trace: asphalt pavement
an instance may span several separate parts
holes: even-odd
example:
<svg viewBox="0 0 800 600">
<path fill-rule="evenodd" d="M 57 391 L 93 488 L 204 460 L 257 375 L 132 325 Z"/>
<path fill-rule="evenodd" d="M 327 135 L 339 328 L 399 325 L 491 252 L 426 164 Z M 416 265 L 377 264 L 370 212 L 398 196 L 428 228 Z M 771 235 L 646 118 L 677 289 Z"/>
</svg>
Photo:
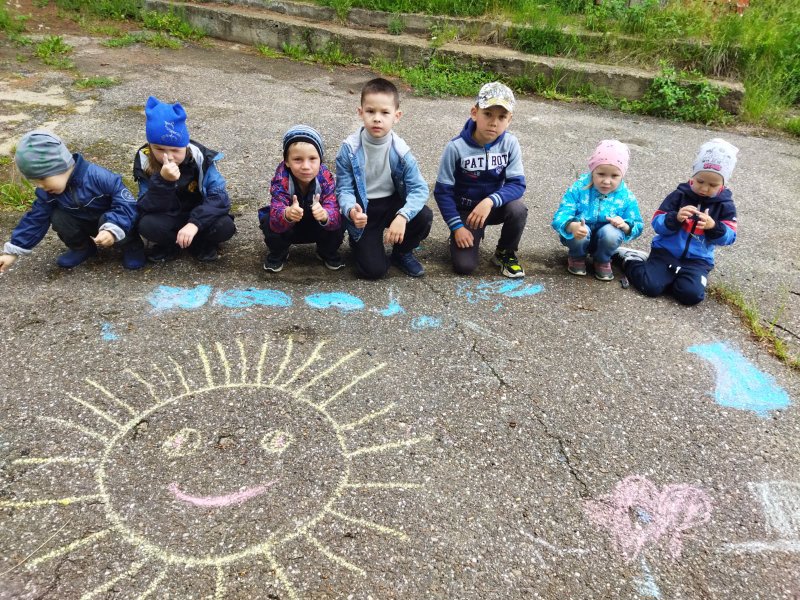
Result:
<svg viewBox="0 0 800 600">
<path fill-rule="evenodd" d="M 447 261 L 447 230 L 437 212 L 432 233 L 417 253 L 428 271 L 419 281 L 392 269 L 384 281 L 364 282 L 348 270 L 327 272 L 310 247 L 298 248 L 281 274 L 265 274 L 256 209 L 268 201 L 268 183 L 281 156 L 280 137 L 292 123 L 310 123 L 322 132 L 330 163 L 343 138 L 359 125 L 356 110 L 361 84 L 374 75 L 364 68 L 331 68 L 259 56 L 250 49 L 214 42 L 181 50 L 107 49 L 91 38 L 73 38 L 74 58 L 82 74 L 120 77 L 120 85 L 88 92 L 71 87 L 71 76 L 2 53 L 0 144 L 7 146 L 24 132 L 46 122 L 76 151 L 129 177 L 135 149 L 144 142 L 144 102 L 149 95 L 185 104 L 192 138 L 226 154 L 220 165 L 234 203 L 238 232 L 215 264 L 199 264 L 189 257 L 127 273 L 113 250 L 69 272 L 54 265 L 62 245 L 53 233 L 0 280 L 3 308 L 0 383 L 0 598 L 284 598 L 800 599 L 800 379 L 756 342 L 729 308 L 711 299 L 691 308 L 566 271 L 566 253 L 548 224 L 562 194 L 581 171 L 598 140 L 616 137 L 631 146 L 628 180 L 647 222 L 663 197 L 688 177 L 695 151 L 703 141 L 720 135 L 741 149 L 731 186 L 739 213 L 737 244 L 719 250 L 711 281 L 745 293 L 791 342 L 800 330 L 797 199 L 800 180 L 800 146 L 795 142 L 608 112 L 591 106 L 519 98 L 511 127 L 523 146 L 529 216 L 519 255 L 528 276 L 511 283 L 488 262 L 499 232 L 490 230 L 482 248 L 483 265 L 472 277 L 455 276 Z M 469 98 L 417 98 L 404 90 L 397 132 L 408 142 L 432 188 L 442 150 L 468 118 Z M 5 242 L 19 215 L 1 214 L 0 237 Z M 633 246 L 647 250 L 653 232 L 649 225 Z"/>
</svg>

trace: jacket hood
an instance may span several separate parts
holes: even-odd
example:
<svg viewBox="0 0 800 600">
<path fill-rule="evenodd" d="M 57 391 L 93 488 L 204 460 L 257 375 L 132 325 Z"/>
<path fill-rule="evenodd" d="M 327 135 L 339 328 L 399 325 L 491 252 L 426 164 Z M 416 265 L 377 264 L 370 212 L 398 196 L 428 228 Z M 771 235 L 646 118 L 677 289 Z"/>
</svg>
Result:
<svg viewBox="0 0 800 600">
<path fill-rule="evenodd" d="M 483 149 L 485 148 L 489 148 L 501 142 L 505 135 L 505 131 L 492 142 L 486 145 L 482 145 L 476 142 L 472 136 L 476 127 L 475 121 L 470 117 L 466 122 L 461 132 L 460 137 L 470 146 Z"/>
<path fill-rule="evenodd" d="M 686 197 L 691 199 L 698 204 L 703 204 L 727 202 L 732 201 L 732 193 L 729 189 L 725 188 L 715 197 L 700 196 L 694 192 L 688 182 L 679 184 L 678 188 Z"/>
</svg>

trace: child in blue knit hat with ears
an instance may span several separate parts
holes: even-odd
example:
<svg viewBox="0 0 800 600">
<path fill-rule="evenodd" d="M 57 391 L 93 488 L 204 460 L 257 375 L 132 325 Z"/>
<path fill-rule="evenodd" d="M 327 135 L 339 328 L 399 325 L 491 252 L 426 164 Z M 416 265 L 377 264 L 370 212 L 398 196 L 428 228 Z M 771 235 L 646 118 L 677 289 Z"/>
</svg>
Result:
<svg viewBox="0 0 800 600">
<path fill-rule="evenodd" d="M 115 245 L 122 248 L 122 265 L 128 269 L 140 269 L 145 263 L 143 244 L 135 231 L 136 203 L 131 193 L 123 184 L 120 176 L 85 160 L 80 154 L 72 154 L 57 135 L 45 130 L 36 130 L 25 134 L 16 146 L 15 163 L 22 174 L 36 186 L 36 196 L 32 206 L 12 232 L 11 241 L 6 243 L 0 256 L 0 272 L 5 272 L 19 257 L 30 254 L 33 248 L 43 239 L 51 225 L 68 249 L 57 258 L 56 263 L 63 268 L 74 268 L 96 254 L 99 248 L 108 248 Z"/>
<path fill-rule="evenodd" d="M 148 257 L 153 262 L 169 261 L 177 257 L 181 249 L 187 249 L 200 262 L 210 262 L 218 259 L 218 246 L 232 237 L 236 232 L 225 180 L 216 168 L 216 163 L 223 155 L 191 140 L 186 124 L 186 112 L 180 103 L 168 104 L 150 96 L 145 105 L 147 143 L 137 151 L 134 162 L 134 176 L 139 186 L 138 207 L 140 212 L 139 231 L 143 237 L 155 243 Z"/>
<path fill-rule="evenodd" d="M 269 252 L 263 266 L 266 271 L 276 273 L 282 270 L 288 258 L 291 244 L 315 243 L 317 255 L 329 270 L 339 270 L 345 266 L 338 252 L 344 236 L 339 205 L 336 198 L 334 177 L 322 161 L 324 157 L 324 145 L 320 134 L 313 128 L 306 125 L 294 125 L 284 134 L 282 142 L 284 160 L 278 165 L 270 186 L 271 204 L 258 209 L 259 220 Z"/>
</svg>

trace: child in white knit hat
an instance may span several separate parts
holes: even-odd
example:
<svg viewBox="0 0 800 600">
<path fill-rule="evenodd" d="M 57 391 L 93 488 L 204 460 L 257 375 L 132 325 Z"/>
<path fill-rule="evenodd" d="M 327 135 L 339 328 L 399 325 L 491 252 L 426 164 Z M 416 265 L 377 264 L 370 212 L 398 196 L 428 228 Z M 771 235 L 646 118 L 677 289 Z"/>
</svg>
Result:
<svg viewBox="0 0 800 600">
<path fill-rule="evenodd" d="M 618 249 L 617 255 L 623 262 L 623 268 L 631 283 L 644 294 L 655 297 L 669 290 L 681 304 L 694 305 L 704 300 L 708 275 L 714 266 L 714 247 L 734 244 L 737 232 L 736 210 L 731 192 L 727 187 L 737 159 L 738 148 L 718 137 L 702 145 L 694 161 L 691 178 L 666 197 L 651 221 L 656 234 L 653 240 L 649 256 L 639 251 L 623 248 Z"/>
</svg>

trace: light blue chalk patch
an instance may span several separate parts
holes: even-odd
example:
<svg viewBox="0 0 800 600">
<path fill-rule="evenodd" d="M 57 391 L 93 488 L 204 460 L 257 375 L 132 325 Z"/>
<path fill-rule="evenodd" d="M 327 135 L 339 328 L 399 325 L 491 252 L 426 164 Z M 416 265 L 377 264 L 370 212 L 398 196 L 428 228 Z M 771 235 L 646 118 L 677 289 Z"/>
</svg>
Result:
<svg viewBox="0 0 800 600">
<path fill-rule="evenodd" d="M 391 299 L 388 306 L 384 309 L 379 311 L 382 316 L 387 317 L 396 316 L 394 315 L 405 313 L 405 309 L 394 299 Z"/>
<path fill-rule="evenodd" d="M 479 292 L 485 291 L 489 294 L 501 294 L 506 295 L 510 292 L 521 286 L 523 282 L 518 280 L 513 280 L 503 279 L 503 280 L 488 282 L 482 282 L 477 285 L 476 288 Z"/>
<path fill-rule="evenodd" d="M 149 295 L 148 300 L 156 311 L 164 311 L 174 309 L 192 310 L 203 306 L 208 300 L 212 291 L 212 287 L 208 285 L 201 285 L 194 288 L 184 288 L 165 286 L 160 286 Z"/>
<path fill-rule="evenodd" d="M 766 418 L 769 411 L 785 408 L 790 404 L 790 399 L 786 391 L 776 384 L 772 376 L 759 370 L 738 352 L 721 342 L 691 346 L 687 350 L 710 362 L 716 371 L 715 401 L 720 405 L 743 410 L 754 411 L 759 417 Z"/>
<path fill-rule="evenodd" d="M 635 579 L 636 586 L 641 598 L 648 600 L 661 600 L 662 596 L 661 591 L 657 584 L 655 579 L 645 559 L 641 558 L 642 576 Z"/>
<path fill-rule="evenodd" d="M 497 312 L 502 309 L 503 305 L 502 303 L 497 303 L 493 308 L 493 312 Z"/>
<path fill-rule="evenodd" d="M 422 316 L 416 317 L 412 320 L 411 325 L 412 329 L 417 330 L 421 330 L 437 328 L 441 326 L 441 319 L 435 317 L 427 316 Z"/>
<path fill-rule="evenodd" d="M 638 519 L 641 523 L 647 524 L 652 522 L 652 517 L 649 512 L 644 509 L 640 507 L 635 508 L 636 515 Z"/>
<path fill-rule="evenodd" d="M 504 294 L 506 296 L 512 298 L 526 297 L 541 293 L 545 288 L 541 285 L 537 284 L 531 284 L 524 287 L 520 289 Z"/>
<path fill-rule="evenodd" d="M 114 331 L 114 326 L 110 323 L 102 323 L 101 329 L 102 339 L 105 341 L 115 341 L 119 339 L 119 337 Z"/>
<path fill-rule="evenodd" d="M 353 295 L 342 292 L 334 292 L 332 293 L 325 293 L 313 294 L 305 297 L 306 303 L 313 308 L 324 309 L 335 308 L 343 312 L 347 312 L 364 309 L 364 302 L 359 298 Z"/>
<path fill-rule="evenodd" d="M 292 299 L 285 293 L 278 290 L 248 288 L 243 290 L 233 289 L 224 291 L 217 294 L 215 298 L 215 303 L 228 308 L 244 308 L 254 306 L 277 307 L 290 307 L 292 304 Z"/>
</svg>

